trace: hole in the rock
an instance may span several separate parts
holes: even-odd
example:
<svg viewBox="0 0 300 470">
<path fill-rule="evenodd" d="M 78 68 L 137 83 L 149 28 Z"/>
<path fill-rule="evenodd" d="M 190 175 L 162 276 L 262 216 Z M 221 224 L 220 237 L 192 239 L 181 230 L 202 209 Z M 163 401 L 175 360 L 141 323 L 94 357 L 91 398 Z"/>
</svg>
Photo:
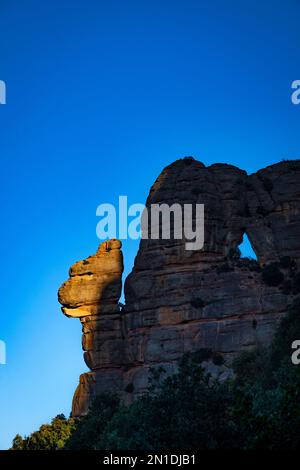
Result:
<svg viewBox="0 0 300 470">
<path fill-rule="evenodd" d="M 241 243 L 238 247 L 241 253 L 241 257 L 249 257 L 257 261 L 257 256 L 255 252 L 252 247 L 251 243 L 246 233 L 244 233 L 242 242 Z"/>
</svg>

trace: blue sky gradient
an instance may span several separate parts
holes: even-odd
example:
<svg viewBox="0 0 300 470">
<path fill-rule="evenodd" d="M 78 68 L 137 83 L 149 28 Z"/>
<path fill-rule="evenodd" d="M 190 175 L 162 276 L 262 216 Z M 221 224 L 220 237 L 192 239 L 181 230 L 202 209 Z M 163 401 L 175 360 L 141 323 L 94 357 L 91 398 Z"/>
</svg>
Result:
<svg viewBox="0 0 300 470">
<path fill-rule="evenodd" d="M 207 165 L 217 162 L 231 163 L 251 172 L 285 158 L 300 158 L 300 107 L 291 103 L 291 82 L 299 78 L 300 4 L 297 0 L 264 0 L 257 2 L 246 0 L 158 0 L 75 1 L 2 0 L 0 4 L 0 78 L 7 84 L 7 105 L 0 105 L 1 210 L 1 291 L 0 339 L 7 344 L 7 365 L 0 365 L 0 448 L 7 448 L 16 433 L 28 434 L 59 413 L 69 414 L 73 395 L 80 373 L 87 370 L 82 358 L 80 322 L 62 316 L 57 299 L 57 289 L 67 277 L 70 264 L 95 252 L 99 241 L 96 237 L 96 207 L 103 202 L 117 203 L 119 195 L 127 195 L 129 204 L 145 201 L 150 187 L 164 166 L 183 156 L 192 155 Z M 123 245 L 127 273 L 131 270 L 138 243 L 126 240 Z"/>
</svg>

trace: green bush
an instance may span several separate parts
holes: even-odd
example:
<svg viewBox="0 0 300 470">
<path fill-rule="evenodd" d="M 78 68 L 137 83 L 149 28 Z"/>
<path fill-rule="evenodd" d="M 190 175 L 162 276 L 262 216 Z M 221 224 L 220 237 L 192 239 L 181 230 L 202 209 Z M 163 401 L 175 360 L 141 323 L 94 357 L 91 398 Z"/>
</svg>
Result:
<svg viewBox="0 0 300 470">
<path fill-rule="evenodd" d="M 240 251 L 239 247 L 234 247 L 236 248 L 231 248 L 228 255 L 229 259 L 234 260 L 239 260 L 241 257 L 241 249 Z"/>
<path fill-rule="evenodd" d="M 212 358 L 212 361 L 215 365 L 220 366 L 224 364 L 225 362 L 225 361 L 222 355 L 218 353 L 215 353 Z"/>
<path fill-rule="evenodd" d="M 81 418 L 77 426 L 76 432 L 71 435 L 65 447 L 68 450 L 76 449 L 85 450 L 93 450 L 97 448 L 97 442 L 105 431 L 107 425 L 118 410 L 120 410 L 120 402 L 118 396 L 111 394 L 100 394 L 94 401 L 88 414 Z"/>
<path fill-rule="evenodd" d="M 283 159 L 280 161 L 286 163 L 289 169 L 289 170 L 296 171 L 300 169 L 300 160 L 298 159 Z"/>
<path fill-rule="evenodd" d="M 202 308 L 207 304 L 203 299 L 199 297 L 200 298 L 197 298 L 193 299 L 190 303 L 192 307 L 197 308 Z"/>
<path fill-rule="evenodd" d="M 260 348 L 250 351 L 244 351 L 234 360 L 233 365 L 233 369 L 236 375 L 236 384 L 245 386 L 259 380 L 261 382 L 265 380 L 266 365 L 269 364 L 269 350 L 264 348 Z"/>
<path fill-rule="evenodd" d="M 270 349 L 272 364 L 273 368 L 274 368 L 280 365 L 281 361 L 288 359 L 291 353 L 291 346 L 292 342 L 296 339 L 300 339 L 300 300 L 296 300 L 289 308 L 289 311 L 287 315 L 281 319 L 280 325 L 276 332 Z"/>
<path fill-rule="evenodd" d="M 285 256 L 280 258 L 280 265 L 283 269 L 287 269 L 292 268 L 293 270 L 296 266 L 296 264 L 294 260 L 292 260 L 290 256 Z"/>
<path fill-rule="evenodd" d="M 133 393 L 134 389 L 134 387 L 133 383 L 129 383 L 125 388 L 125 391 L 128 393 Z"/>
<path fill-rule="evenodd" d="M 33 433 L 28 437 L 22 438 L 18 433 L 15 437 L 12 444 L 12 450 L 58 450 L 63 448 L 76 429 L 76 420 L 72 418 L 67 419 L 62 414 L 55 417 L 50 424 L 42 425 L 39 430 Z"/>
<path fill-rule="evenodd" d="M 207 361 L 208 360 L 212 357 L 213 353 L 211 349 L 207 348 L 202 348 L 197 351 L 192 353 L 190 353 L 190 356 L 194 362 L 201 364 L 203 361 Z"/>
<path fill-rule="evenodd" d="M 274 287 L 280 285 L 284 280 L 284 276 L 282 272 L 280 270 L 277 263 L 271 263 L 264 267 L 262 271 L 262 276 L 263 282 L 269 286 L 273 286 Z"/>
<path fill-rule="evenodd" d="M 198 449 L 217 449 L 235 446 L 235 428 L 230 419 L 230 392 L 227 386 L 215 381 L 210 380 L 199 365 L 190 355 L 185 355 L 180 362 L 178 373 L 164 379 L 157 394 L 148 393 L 136 401 L 129 407 L 121 407 L 108 424 L 96 443 L 96 449 L 114 449 L 159 450 L 166 451 L 178 448 L 187 450 Z"/>
</svg>

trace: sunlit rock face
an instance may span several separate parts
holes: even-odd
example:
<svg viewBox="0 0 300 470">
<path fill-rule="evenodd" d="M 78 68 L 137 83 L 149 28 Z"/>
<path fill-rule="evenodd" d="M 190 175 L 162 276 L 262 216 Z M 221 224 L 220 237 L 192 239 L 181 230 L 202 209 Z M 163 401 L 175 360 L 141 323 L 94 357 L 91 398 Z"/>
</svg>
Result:
<svg viewBox="0 0 300 470">
<path fill-rule="evenodd" d="M 124 359 L 123 350 L 124 344 L 121 326 L 120 307 L 118 303 L 121 293 L 122 286 L 123 258 L 120 240 L 110 240 L 100 244 L 99 248 L 96 254 L 74 264 L 69 270 L 70 279 L 59 288 L 58 296 L 59 302 L 63 305 L 62 310 L 66 316 L 80 318 L 83 333 L 82 342 L 85 362 L 92 372 L 81 375 L 79 384 L 73 399 L 73 416 L 79 416 L 87 412 L 89 404 L 96 393 L 97 378 L 104 376 L 103 389 L 110 390 L 114 384 L 120 382 L 121 375 L 119 369 Z"/>
<path fill-rule="evenodd" d="M 203 250 L 186 251 L 186 239 L 154 240 L 150 239 L 141 241 L 132 272 L 125 281 L 125 305 L 121 308 L 118 303 L 121 292 L 121 279 L 123 268 L 121 244 L 118 240 L 110 240 L 101 244 L 96 254 L 72 266 L 69 280 L 59 289 L 59 300 L 67 316 L 80 318 L 83 329 L 83 347 L 85 360 L 91 372 L 82 375 L 73 400 L 73 416 L 80 416 L 86 413 L 94 396 L 103 391 L 118 392 L 127 403 L 147 389 L 150 368 L 161 366 L 169 373 L 174 372 L 178 360 L 184 352 L 195 352 L 207 348 L 213 351 L 205 363 L 207 369 L 222 380 L 231 375 L 231 359 L 240 351 L 269 343 L 277 323 L 297 292 L 297 288 L 287 288 L 287 281 L 294 285 L 300 263 L 300 164 L 296 162 L 278 163 L 249 176 L 243 171 L 231 165 L 217 164 L 207 167 L 191 158 L 177 161 L 163 170 L 151 189 L 146 205 L 165 203 L 170 204 L 205 204 L 205 233 Z M 285 280 L 276 285 L 269 285 L 263 280 L 262 269 L 264 264 L 277 262 Z M 235 254 L 245 232 L 248 235 L 259 262 L 236 258 Z"/>
<path fill-rule="evenodd" d="M 82 261 L 78 261 L 69 270 L 70 279 L 60 287 L 58 295 L 59 302 L 63 305 L 62 311 L 66 316 L 81 318 L 104 313 L 114 313 L 119 312 L 118 303 L 121 293 L 122 286 L 123 258 L 121 250 L 121 242 L 118 240 L 112 240 L 101 243 L 96 254 Z"/>
</svg>

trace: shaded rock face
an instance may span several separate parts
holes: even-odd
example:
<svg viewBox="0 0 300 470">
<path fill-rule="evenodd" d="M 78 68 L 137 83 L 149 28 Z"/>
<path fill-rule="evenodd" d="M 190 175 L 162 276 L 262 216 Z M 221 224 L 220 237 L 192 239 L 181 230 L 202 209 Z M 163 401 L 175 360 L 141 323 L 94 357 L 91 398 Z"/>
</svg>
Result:
<svg viewBox="0 0 300 470">
<path fill-rule="evenodd" d="M 298 291 L 287 288 L 287 282 L 293 282 L 300 264 L 300 164 L 289 162 L 276 164 L 249 176 L 243 171 L 231 165 L 217 164 L 206 167 L 190 157 L 177 161 L 163 170 L 151 189 L 146 205 L 165 203 L 170 204 L 205 204 L 205 234 L 203 250 L 189 252 L 185 247 L 186 240 L 141 240 L 132 272 L 125 281 L 125 305 L 121 308 L 118 303 L 121 292 L 121 280 L 123 265 L 120 241 L 114 240 L 102 243 L 96 254 L 72 266 L 69 280 L 59 289 L 59 300 L 66 315 L 80 318 L 83 329 L 83 347 L 85 360 L 91 372 L 82 375 L 73 400 L 73 416 L 80 416 L 86 413 L 94 396 L 104 391 L 118 392 L 127 403 L 147 389 L 150 369 L 162 365 L 167 374 L 175 371 L 177 362 L 184 352 L 196 352 L 208 347 L 213 355 L 204 364 L 211 373 L 224 379 L 230 375 L 232 358 L 240 351 L 269 343 L 277 323 Z M 236 248 L 241 242 L 246 232 L 257 255 L 258 262 L 235 258 Z M 274 286 L 263 281 L 262 267 L 277 262 L 284 279 Z M 216 364 L 215 358 L 221 355 L 225 364 Z"/>
</svg>

